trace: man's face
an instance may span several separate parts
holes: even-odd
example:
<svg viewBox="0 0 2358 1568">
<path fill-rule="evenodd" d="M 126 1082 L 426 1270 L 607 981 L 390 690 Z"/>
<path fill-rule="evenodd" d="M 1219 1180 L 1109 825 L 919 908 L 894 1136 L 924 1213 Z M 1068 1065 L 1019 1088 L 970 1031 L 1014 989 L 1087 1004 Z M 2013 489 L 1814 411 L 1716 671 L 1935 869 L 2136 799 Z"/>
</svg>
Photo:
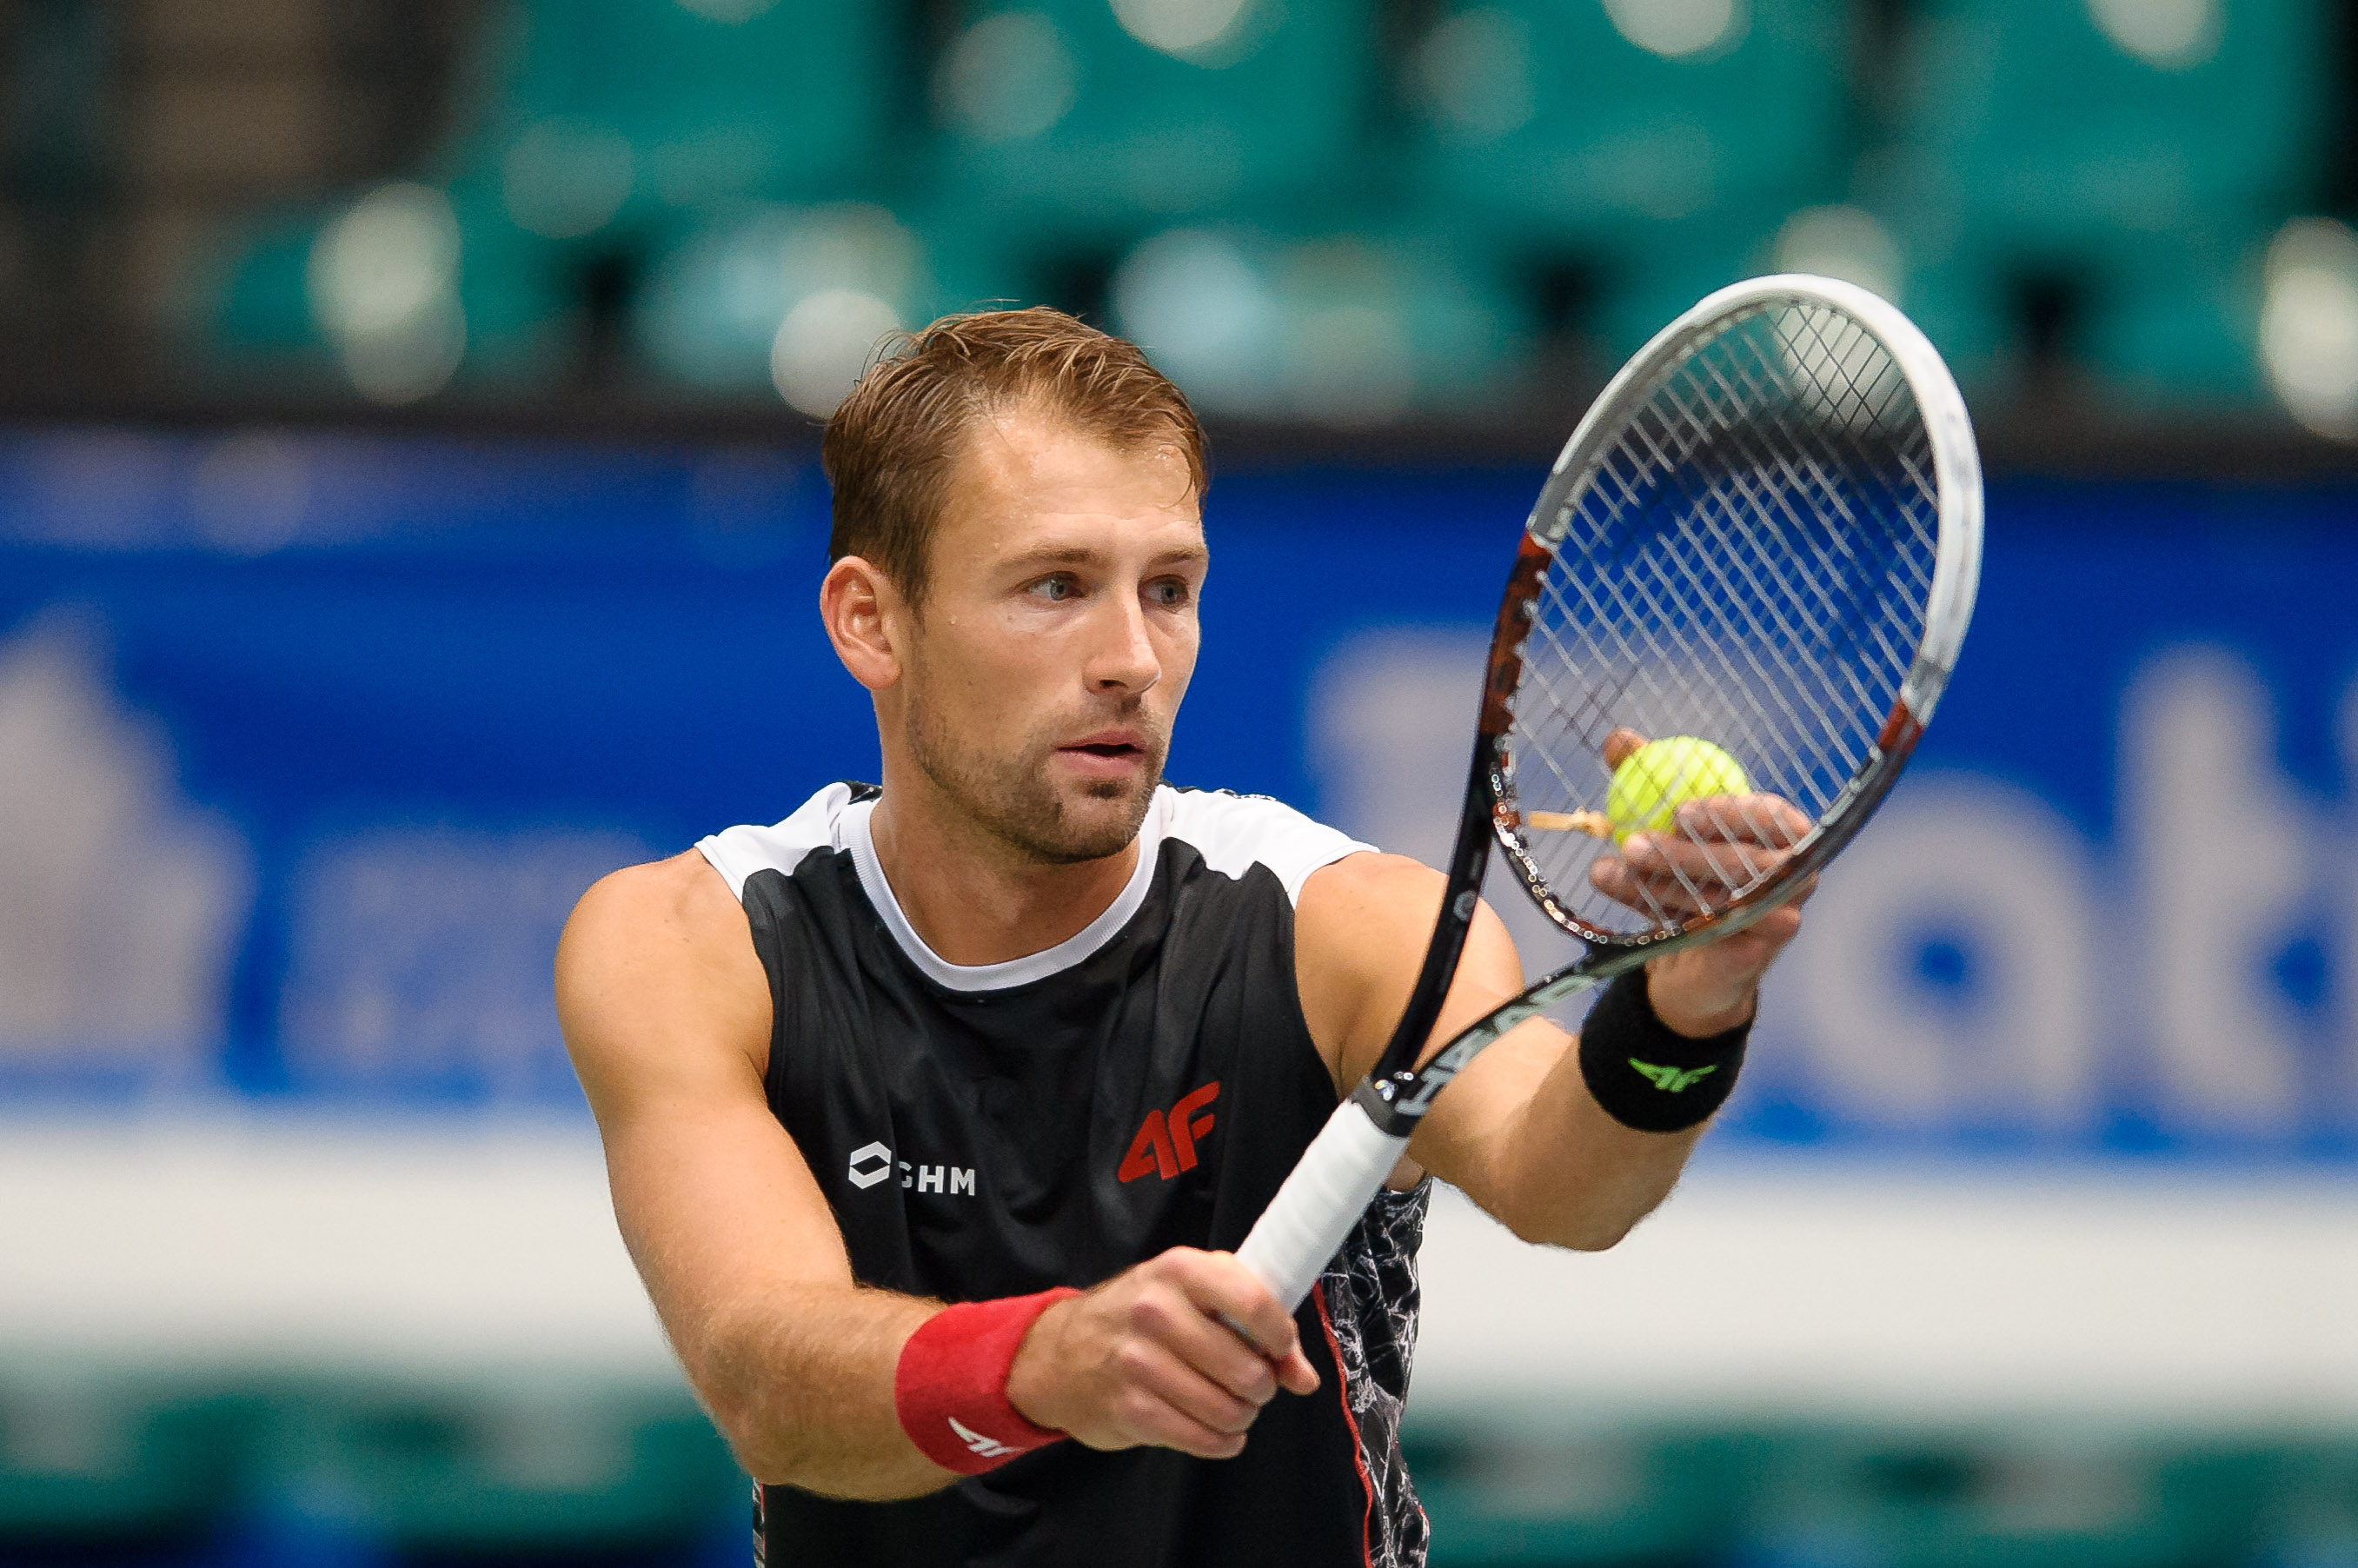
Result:
<svg viewBox="0 0 2358 1568">
<path fill-rule="evenodd" d="M 1199 510 L 1184 454 L 1175 445 L 1116 449 L 1036 412 L 1020 410 L 978 422 L 969 435 L 930 547 L 928 590 L 906 658 L 907 737 L 918 766 L 985 832 L 1024 855 L 1051 863 L 1075 863 L 1119 853 L 1136 835 L 1162 774 L 1174 716 L 1195 666 L 1199 639 L 1197 600 L 1207 563 Z"/>
</svg>

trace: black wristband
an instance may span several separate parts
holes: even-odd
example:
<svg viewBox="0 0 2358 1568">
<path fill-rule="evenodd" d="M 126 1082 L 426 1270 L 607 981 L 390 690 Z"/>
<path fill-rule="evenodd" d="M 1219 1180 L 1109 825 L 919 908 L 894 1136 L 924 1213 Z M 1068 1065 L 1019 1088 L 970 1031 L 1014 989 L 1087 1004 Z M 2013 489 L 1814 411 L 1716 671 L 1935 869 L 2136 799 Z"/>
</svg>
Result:
<svg viewBox="0 0 2358 1568">
<path fill-rule="evenodd" d="M 1714 1113 L 1732 1093 L 1743 1059 L 1751 1022 L 1702 1040 L 1683 1036 L 1662 1023 L 1651 1006 L 1643 968 L 1621 975 L 1608 984 L 1589 1012 L 1580 1033 L 1578 1060 L 1592 1098 L 1615 1119 L 1636 1130 L 1658 1133 L 1676 1132 L 1697 1126 Z"/>
</svg>

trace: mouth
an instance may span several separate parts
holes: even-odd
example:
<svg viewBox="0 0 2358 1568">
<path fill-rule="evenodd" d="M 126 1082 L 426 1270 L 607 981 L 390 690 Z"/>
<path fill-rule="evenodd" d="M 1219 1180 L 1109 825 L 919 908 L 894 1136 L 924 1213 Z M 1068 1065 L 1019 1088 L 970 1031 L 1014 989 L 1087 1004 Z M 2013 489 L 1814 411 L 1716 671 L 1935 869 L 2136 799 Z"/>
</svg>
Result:
<svg viewBox="0 0 2358 1568">
<path fill-rule="evenodd" d="M 1109 730 L 1098 733 L 1058 748 L 1059 754 L 1075 762 L 1092 773 L 1123 772 L 1144 763 L 1149 754 L 1141 736 L 1131 730 Z"/>
</svg>

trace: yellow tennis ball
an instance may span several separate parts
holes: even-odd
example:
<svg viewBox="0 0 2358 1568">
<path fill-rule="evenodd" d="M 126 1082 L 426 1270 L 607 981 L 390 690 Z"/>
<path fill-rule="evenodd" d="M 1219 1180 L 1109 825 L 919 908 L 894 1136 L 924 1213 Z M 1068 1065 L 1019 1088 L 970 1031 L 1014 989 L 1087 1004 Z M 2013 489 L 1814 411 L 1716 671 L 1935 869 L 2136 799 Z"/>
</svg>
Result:
<svg viewBox="0 0 2358 1568">
<path fill-rule="evenodd" d="M 1613 773 L 1606 808 L 1617 848 L 1633 832 L 1662 833 L 1673 828 L 1675 809 L 1685 801 L 1703 797 L 1749 793 L 1750 786 L 1743 769 L 1729 753 L 1711 742 L 1686 735 L 1650 741 L 1625 758 Z"/>
</svg>

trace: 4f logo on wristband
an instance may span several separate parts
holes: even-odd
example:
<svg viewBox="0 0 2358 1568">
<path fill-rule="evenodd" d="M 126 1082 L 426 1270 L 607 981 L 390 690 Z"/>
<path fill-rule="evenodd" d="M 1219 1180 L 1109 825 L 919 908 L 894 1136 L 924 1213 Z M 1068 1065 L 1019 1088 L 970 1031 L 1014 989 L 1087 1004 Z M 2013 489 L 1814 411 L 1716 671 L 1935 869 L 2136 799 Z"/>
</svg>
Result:
<svg viewBox="0 0 2358 1568">
<path fill-rule="evenodd" d="M 1682 1093 L 1718 1068 L 1716 1064 L 1683 1070 L 1674 1066 L 1655 1065 L 1629 1057 L 1629 1065 L 1664 1092 L 1674 1094 Z"/>
<path fill-rule="evenodd" d="M 947 1424 L 968 1449 L 979 1457 L 995 1460 L 1012 1456 L 1022 1451 L 968 1427 L 955 1417 L 946 1417 Z"/>
</svg>

